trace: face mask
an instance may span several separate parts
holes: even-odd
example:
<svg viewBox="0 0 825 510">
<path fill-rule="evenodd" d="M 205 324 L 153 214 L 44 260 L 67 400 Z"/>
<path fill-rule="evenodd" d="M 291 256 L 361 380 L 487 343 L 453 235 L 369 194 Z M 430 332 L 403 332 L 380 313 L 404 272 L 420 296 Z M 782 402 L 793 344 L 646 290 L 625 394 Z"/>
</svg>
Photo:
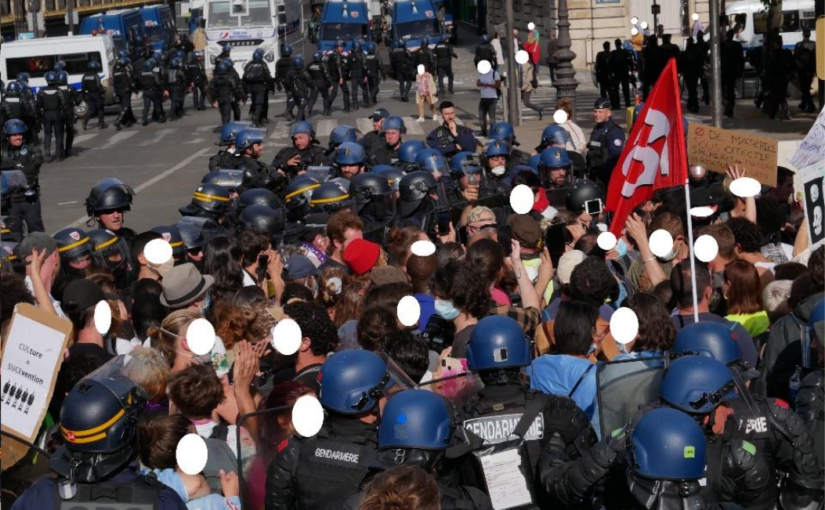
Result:
<svg viewBox="0 0 825 510">
<path fill-rule="evenodd" d="M 616 248 L 617 253 L 619 257 L 624 257 L 627 253 L 627 245 L 624 239 L 620 238 L 617 243 Z"/>
<path fill-rule="evenodd" d="M 674 259 L 678 254 L 678 250 L 675 243 L 672 249 L 669 253 L 664 256 L 659 258 L 664 261 L 670 261 Z"/>
<path fill-rule="evenodd" d="M 712 272 L 712 287 L 715 289 L 722 289 L 724 282 L 724 272 Z"/>
<path fill-rule="evenodd" d="M 436 313 L 443 318 L 447 320 L 452 320 L 456 318 L 459 314 L 459 310 L 455 308 L 451 300 L 446 300 L 436 299 L 434 306 Z"/>
<path fill-rule="evenodd" d="M 500 176 L 504 175 L 506 171 L 506 167 L 504 166 L 496 166 L 491 169 L 491 171 L 494 175 L 499 176 Z"/>
</svg>

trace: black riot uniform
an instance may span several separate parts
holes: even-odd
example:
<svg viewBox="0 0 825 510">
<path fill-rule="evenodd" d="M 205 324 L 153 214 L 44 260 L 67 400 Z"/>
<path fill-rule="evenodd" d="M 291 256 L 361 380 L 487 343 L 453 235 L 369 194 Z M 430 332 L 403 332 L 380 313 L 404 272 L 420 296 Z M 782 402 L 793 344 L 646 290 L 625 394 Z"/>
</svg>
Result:
<svg viewBox="0 0 825 510">
<path fill-rule="evenodd" d="M 150 61 L 145 65 L 143 70 L 140 75 L 140 82 L 143 93 L 143 104 L 142 123 L 145 127 L 148 123 L 150 107 L 152 109 L 152 118 L 160 118 L 160 122 L 166 122 L 166 115 L 162 103 L 164 87 L 164 81 L 161 72 L 161 68 Z"/>
<path fill-rule="evenodd" d="M 806 376 L 802 381 L 796 397 L 796 412 L 805 424 L 808 431 L 814 440 L 820 470 L 825 469 L 825 371 L 818 369 Z"/>
<path fill-rule="evenodd" d="M 81 97 L 72 87 L 68 86 L 67 79 L 67 73 L 64 71 L 58 73 L 58 87 L 60 95 L 63 97 L 66 109 L 63 114 L 64 124 L 63 128 L 65 139 L 63 156 L 68 157 L 72 155 L 72 150 L 75 133 L 75 128 L 76 116 L 74 106 L 78 105 L 81 101 Z"/>
<path fill-rule="evenodd" d="M 310 96 L 311 78 L 308 71 L 303 67 L 303 57 L 293 57 L 293 66 L 287 75 L 286 82 L 287 93 L 291 95 L 292 100 L 287 107 L 287 118 L 289 121 L 296 120 L 303 121 L 305 118 L 307 102 Z M 294 107 L 297 107 L 297 114 L 294 114 Z"/>
<path fill-rule="evenodd" d="M 445 76 L 448 78 L 448 92 L 453 95 L 453 86 L 454 78 L 451 60 L 458 57 L 447 40 L 443 40 L 435 46 L 433 53 L 435 58 L 439 93 L 441 96 L 445 95 L 445 90 L 443 81 Z"/>
<path fill-rule="evenodd" d="M 207 81 L 207 77 L 203 62 L 202 57 L 196 54 L 192 54 L 186 65 L 187 75 L 192 87 L 193 103 L 193 107 L 197 110 L 205 110 L 205 105 Z"/>
<path fill-rule="evenodd" d="M 265 105 L 268 100 L 268 90 L 272 81 L 272 77 L 268 67 L 263 60 L 263 50 L 256 50 L 252 61 L 247 64 L 244 70 L 243 80 L 247 90 L 251 97 L 253 112 L 252 117 L 253 125 L 257 127 L 263 124 L 264 111 Z"/>
<path fill-rule="evenodd" d="M 479 62 L 485 60 L 491 63 L 493 70 L 497 70 L 497 61 L 495 49 L 494 49 L 489 40 L 489 36 L 482 36 L 482 42 L 476 47 L 474 59 L 475 66 L 477 66 Z"/>
<path fill-rule="evenodd" d="M 182 61 L 178 58 L 173 58 L 167 73 L 167 79 L 170 102 L 170 120 L 174 121 L 181 118 L 184 113 L 184 102 L 188 81 L 185 70 L 182 66 Z"/>
<path fill-rule="evenodd" d="M 291 68 L 292 63 L 291 54 L 281 56 L 275 63 L 275 75 L 274 79 L 276 88 L 279 91 L 283 90 L 284 86 L 284 82 L 288 73 Z"/>
<path fill-rule="evenodd" d="M 271 164 L 272 168 L 283 170 L 288 175 L 292 176 L 296 175 L 298 171 L 303 170 L 310 166 L 322 166 L 330 164 L 323 148 L 317 145 L 317 141 L 313 139 L 309 146 L 303 150 L 299 150 L 293 146 L 281 149 L 276 155 Z M 289 166 L 288 161 L 297 155 L 301 156 L 301 162 L 298 167 Z"/>
<path fill-rule="evenodd" d="M 339 87 L 342 92 L 345 113 L 350 111 L 350 92 L 348 82 L 350 77 L 349 70 L 349 57 L 341 51 L 336 51 L 328 56 L 328 70 L 332 86 L 330 97 L 330 104 L 332 104 L 337 96 Z"/>
<path fill-rule="evenodd" d="M 424 65 L 427 71 L 432 74 L 435 70 L 435 60 L 433 50 L 429 46 L 429 41 L 425 38 L 415 55 L 415 59 L 416 69 L 418 65 Z"/>
<path fill-rule="evenodd" d="M 83 126 L 84 130 L 88 128 L 89 119 L 94 115 L 98 115 L 98 127 L 102 129 L 106 127 L 104 120 L 104 102 L 103 97 L 105 89 L 101 81 L 96 68 L 100 65 L 92 66 L 98 63 L 93 61 L 89 63 L 90 69 L 83 76 L 81 80 L 81 91 L 87 104 L 87 109 L 86 114 L 83 120 Z"/>
<path fill-rule="evenodd" d="M 222 169 L 237 169 L 241 163 L 241 155 L 233 148 L 228 148 L 228 149 L 220 151 L 216 154 L 210 157 L 208 169 L 209 168 L 210 173 Z"/>
<path fill-rule="evenodd" d="M 386 78 L 381 57 L 375 52 L 375 43 L 370 43 L 370 48 L 365 58 L 365 70 L 369 95 L 369 100 L 368 105 L 375 106 L 377 103 L 377 98 L 379 91 L 381 81 Z"/>
<path fill-rule="evenodd" d="M 8 144 L 4 144 L 0 153 L 2 157 L 2 170 L 21 170 L 26 177 L 28 188 L 15 190 L 11 197 L 8 211 L 2 212 L 14 221 L 9 222 L 14 232 L 19 234 L 23 233 L 22 225 L 24 221 L 28 232 L 44 232 L 45 230 L 42 218 L 39 188 L 39 174 L 43 159 L 42 153 L 38 147 L 28 145 L 24 142 L 22 146 L 15 148 Z"/>
<path fill-rule="evenodd" d="M 361 89 L 365 106 L 370 104 L 369 95 L 367 86 L 365 73 L 366 63 L 366 55 L 362 50 L 359 43 L 354 43 L 354 47 L 353 51 L 350 55 L 349 61 L 349 65 L 351 84 L 351 98 L 350 102 L 352 109 L 360 109 L 358 93 Z"/>
<path fill-rule="evenodd" d="M 45 156 L 52 156 L 52 161 L 56 158 L 63 159 L 64 147 L 64 120 L 63 115 L 67 108 L 64 97 L 60 93 L 56 84 L 53 79 L 49 84 L 40 91 L 37 98 L 37 102 L 38 110 L 43 121 L 44 133 L 43 148 Z M 55 141 L 55 151 L 53 155 L 51 152 L 51 143 L 52 135 L 54 135 Z"/>
<path fill-rule="evenodd" d="M 623 129 L 614 122 L 611 117 L 607 121 L 596 125 L 592 131 L 588 145 L 587 160 L 589 177 L 608 185 L 614 168 L 620 157 L 624 147 L 625 137 Z M 606 108 L 610 108 L 608 100 Z"/>
<path fill-rule="evenodd" d="M 306 110 L 306 115 L 311 116 L 313 108 L 319 94 L 321 95 L 323 102 L 323 116 L 330 116 L 330 103 L 329 96 L 330 78 L 326 66 L 320 53 L 316 53 L 313 62 L 308 65 L 307 70 L 310 80 L 311 88 L 309 100 Z"/>
<path fill-rule="evenodd" d="M 390 66 L 394 73 L 399 84 L 399 93 L 402 101 L 406 102 L 409 101 L 409 94 L 412 84 L 413 79 L 412 68 L 412 57 L 409 51 L 404 47 L 403 43 L 399 42 L 390 54 Z"/>
<path fill-rule="evenodd" d="M 134 73 L 131 65 L 119 59 L 114 66 L 112 76 L 115 96 L 120 107 L 120 111 L 115 122 L 115 129 L 120 130 L 124 124 L 128 125 L 134 122 L 134 117 L 131 107 L 131 97 L 134 87 Z"/>
<path fill-rule="evenodd" d="M 225 125 L 232 120 L 233 111 L 237 105 L 237 101 L 242 97 L 242 90 L 238 81 L 234 79 L 228 65 L 223 64 L 216 67 L 216 72 L 210 83 L 210 95 L 217 104 L 220 110 L 221 120 L 221 125 Z"/>
<path fill-rule="evenodd" d="M 40 121 L 37 110 L 37 106 L 34 101 L 30 100 L 28 96 L 23 94 L 19 84 L 12 82 L 15 86 L 10 83 L 8 87 L 4 92 L 0 106 L 0 120 L 5 123 L 8 119 L 19 119 L 24 122 L 27 126 L 36 126 L 40 124 Z M 25 140 L 30 143 L 35 141 L 34 133 L 28 130 L 25 135 Z"/>
</svg>

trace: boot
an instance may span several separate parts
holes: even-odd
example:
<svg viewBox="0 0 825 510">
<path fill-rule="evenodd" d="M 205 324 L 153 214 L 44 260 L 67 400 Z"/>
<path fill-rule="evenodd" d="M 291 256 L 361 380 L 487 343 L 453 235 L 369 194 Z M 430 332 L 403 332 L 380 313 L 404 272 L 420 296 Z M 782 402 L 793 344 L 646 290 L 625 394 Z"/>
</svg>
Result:
<svg viewBox="0 0 825 510">
<path fill-rule="evenodd" d="M 86 120 L 84 119 L 82 126 L 84 131 L 88 130 L 88 120 Z"/>
<path fill-rule="evenodd" d="M 98 125 L 98 128 L 101 129 L 105 129 L 107 128 L 107 124 L 105 122 L 101 121 L 100 121 Z"/>
</svg>

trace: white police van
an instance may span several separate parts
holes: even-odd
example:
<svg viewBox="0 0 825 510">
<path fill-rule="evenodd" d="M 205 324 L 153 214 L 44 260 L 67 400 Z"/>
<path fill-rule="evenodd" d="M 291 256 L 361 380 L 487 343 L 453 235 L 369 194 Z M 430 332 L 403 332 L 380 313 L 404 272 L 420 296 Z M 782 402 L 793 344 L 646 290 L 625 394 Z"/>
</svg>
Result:
<svg viewBox="0 0 825 510">
<path fill-rule="evenodd" d="M 729 28 L 736 29 L 737 33 L 735 39 L 740 42 L 746 50 L 762 46 L 763 42 L 763 36 L 767 33 L 768 21 L 768 11 L 761 0 L 739 0 L 727 4 L 725 12 L 729 20 Z M 782 0 L 782 20 L 779 29 L 783 39 L 784 48 L 792 50 L 796 44 L 802 40 L 802 30 L 806 27 L 811 29 L 811 40 L 816 40 L 815 27 L 815 0 Z"/>
<path fill-rule="evenodd" d="M 54 69 L 55 63 L 62 60 L 65 64 L 65 69 L 68 74 L 69 85 L 76 89 L 80 88 L 82 76 L 87 70 L 87 66 L 90 61 L 97 61 L 101 64 L 100 79 L 106 89 L 105 104 L 114 104 L 112 80 L 112 70 L 115 63 L 114 45 L 111 36 L 101 36 L 81 35 L 83 36 L 52 37 L 40 38 L 3 43 L 3 49 L 0 55 L 0 70 L 5 81 L 14 80 L 21 73 L 28 73 L 30 77 L 29 84 L 35 91 L 46 86 L 45 73 Z"/>
</svg>

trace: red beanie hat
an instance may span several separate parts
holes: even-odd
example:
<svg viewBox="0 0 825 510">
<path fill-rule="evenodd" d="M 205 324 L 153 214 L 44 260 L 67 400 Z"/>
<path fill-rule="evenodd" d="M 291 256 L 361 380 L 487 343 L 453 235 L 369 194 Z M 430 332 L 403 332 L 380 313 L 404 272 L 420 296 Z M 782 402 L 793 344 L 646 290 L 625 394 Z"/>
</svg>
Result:
<svg viewBox="0 0 825 510">
<path fill-rule="evenodd" d="M 380 247 L 375 243 L 362 239 L 355 239 L 346 246 L 343 255 L 343 260 L 355 274 L 360 275 L 364 274 L 374 267 L 378 260 L 380 255 Z"/>
</svg>

